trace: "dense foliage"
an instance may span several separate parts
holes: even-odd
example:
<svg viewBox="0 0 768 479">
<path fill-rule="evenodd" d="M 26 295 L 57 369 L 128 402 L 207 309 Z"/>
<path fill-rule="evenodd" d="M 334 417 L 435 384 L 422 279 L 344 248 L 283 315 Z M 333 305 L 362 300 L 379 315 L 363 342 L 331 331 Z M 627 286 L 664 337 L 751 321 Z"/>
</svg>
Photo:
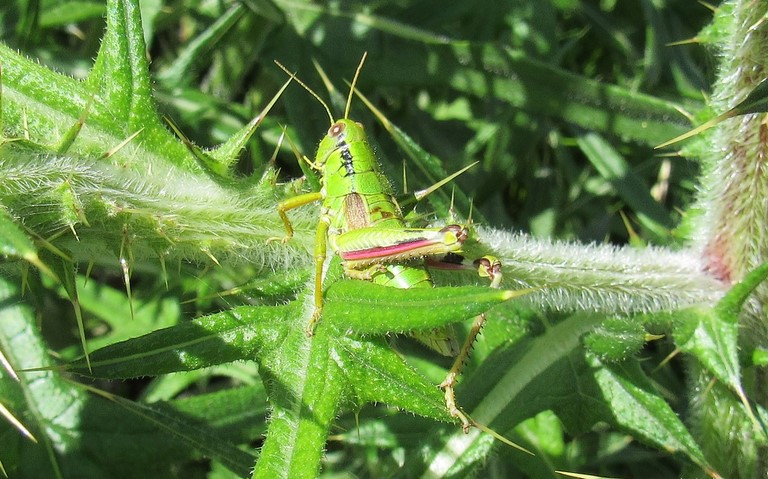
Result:
<svg viewBox="0 0 768 479">
<path fill-rule="evenodd" d="M 10 477 L 467 477 L 556 477 L 559 470 L 610 477 L 753 477 L 764 474 L 764 350 L 768 337 L 763 308 L 765 190 L 760 161 L 765 140 L 761 88 L 768 41 L 765 5 L 743 0 L 712 9 L 691 1 L 321 2 L 299 0 L 181 1 L 16 0 L 0 5 L 1 124 L 0 165 L 0 473 Z M 423 188 L 476 160 L 479 164 L 416 206 L 415 222 L 438 223 L 471 215 L 474 232 L 467 254 L 494 254 L 503 262 L 504 290 L 491 290 L 472 274 L 438 274 L 436 289 L 398 291 L 344 278 L 337 260 L 330 262 L 323 319 L 310 339 L 303 331 L 312 312 L 312 257 L 319 209 L 311 204 L 290 213 L 297 235 L 288 243 L 266 241 L 284 234 L 276 202 L 318 188 L 318 178 L 300 155 L 312 156 L 329 123 L 320 103 L 292 81 L 273 61 L 278 60 L 342 114 L 353 72 L 367 50 L 350 116 L 364 125 L 385 172 L 399 193 Z M 475 428 L 465 435 L 446 410 L 439 384 L 451 363 L 400 333 L 456 323 L 465 333 L 471 317 L 485 310 L 489 317 L 458 388 L 459 403 L 474 419 L 535 453 L 528 456 Z M 736 105 L 753 93 L 716 132 L 660 151 L 653 147 Z M 507 290 L 535 289 L 511 300 Z"/>
</svg>

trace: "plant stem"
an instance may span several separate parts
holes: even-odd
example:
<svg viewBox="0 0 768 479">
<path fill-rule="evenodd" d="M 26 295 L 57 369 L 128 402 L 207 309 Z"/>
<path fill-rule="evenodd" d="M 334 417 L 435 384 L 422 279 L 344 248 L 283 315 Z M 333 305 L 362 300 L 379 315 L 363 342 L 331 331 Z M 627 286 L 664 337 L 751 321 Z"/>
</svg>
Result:
<svg viewBox="0 0 768 479">
<path fill-rule="evenodd" d="M 710 139 L 709 155 L 704 158 L 705 170 L 700 201 L 701 216 L 696 240 L 702 247 L 702 255 L 707 271 L 726 284 L 738 283 L 749 271 L 768 261 L 768 230 L 765 223 L 768 216 L 768 177 L 765 172 L 768 141 L 768 126 L 762 113 L 741 116 L 725 121 L 715 130 Z M 768 467 L 765 459 L 764 432 L 754 430 L 737 398 L 723 386 L 711 387 L 712 377 L 702 371 L 693 374 L 692 387 L 693 401 L 700 441 L 707 456 L 724 477 L 765 477 Z M 765 21 L 768 14 L 768 3 L 742 0 L 725 3 L 720 8 L 713 23 L 726 32 L 719 47 L 721 62 L 712 98 L 714 112 L 727 111 L 745 98 L 768 74 L 768 25 Z M 759 345 L 764 345 L 768 336 L 765 308 L 768 303 L 768 285 L 764 284 L 757 288 L 751 300 L 745 306 L 740 318 L 742 350 L 749 351 Z M 750 398 L 765 406 L 768 402 L 765 372 L 759 369 Z"/>
</svg>

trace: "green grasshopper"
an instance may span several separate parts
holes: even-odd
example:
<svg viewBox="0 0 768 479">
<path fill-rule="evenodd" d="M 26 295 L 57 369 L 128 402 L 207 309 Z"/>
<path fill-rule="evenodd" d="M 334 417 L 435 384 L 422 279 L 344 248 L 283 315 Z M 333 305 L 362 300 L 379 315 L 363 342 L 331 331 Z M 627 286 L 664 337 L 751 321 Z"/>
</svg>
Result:
<svg viewBox="0 0 768 479">
<path fill-rule="evenodd" d="M 277 208 L 286 230 L 286 237 L 269 239 L 287 242 L 293 235 L 293 228 L 286 211 L 317 201 L 322 201 L 322 209 L 315 236 L 314 255 L 315 259 L 314 312 L 306 329 L 310 336 L 321 316 L 323 304 L 323 272 L 328 247 L 341 258 L 345 276 L 403 289 L 433 287 L 433 282 L 423 260 L 427 257 L 430 267 L 448 269 L 472 269 L 490 280 L 491 287 L 498 288 L 502 279 L 500 264 L 493 256 L 471 261 L 458 254 L 469 233 L 467 225 L 453 224 L 438 228 L 412 228 L 407 226 L 388 179 L 382 173 L 367 139 L 362 125 L 348 118 L 354 87 L 365 59 L 364 54 L 352 82 L 343 118 L 335 121 L 326 103 L 304 83 L 292 76 L 323 105 L 332 124 L 319 146 L 314 161 L 303 159 L 322 176 L 320 191 L 298 195 L 280 202 Z M 471 423 L 456 405 L 454 386 L 473 343 L 485 320 L 484 314 L 476 318 L 468 337 L 460 351 L 451 327 L 431 331 L 414 333 L 415 338 L 443 355 L 456 356 L 453 366 L 440 386 L 445 391 L 446 405 L 451 415 L 461 421 L 466 433 Z M 435 189 L 466 170 L 462 170 L 426 190 Z M 291 75 L 279 62 L 281 68 Z"/>
</svg>

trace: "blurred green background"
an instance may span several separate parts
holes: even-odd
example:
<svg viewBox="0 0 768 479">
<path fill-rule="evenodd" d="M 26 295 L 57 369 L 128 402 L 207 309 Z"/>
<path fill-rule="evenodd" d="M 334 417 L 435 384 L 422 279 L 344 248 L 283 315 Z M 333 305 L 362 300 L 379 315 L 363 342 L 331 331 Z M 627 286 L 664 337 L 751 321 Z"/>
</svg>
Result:
<svg viewBox="0 0 768 479">
<path fill-rule="evenodd" d="M 277 59 L 329 102 L 336 117 L 342 115 L 348 87 L 364 51 L 369 53 L 357 87 L 396 126 L 432 155 L 413 161 L 360 99 L 354 97 L 350 116 L 365 125 L 385 171 L 398 191 L 404 190 L 404 174 L 410 191 L 440 180 L 440 170 L 451 172 L 477 160 L 481 163 L 455 181 L 473 202 L 475 221 L 489 226 L 526 232 L 541 238 L 560 238 L 599 242 L 674 245 L 685 239 L 684 213 L 692 202 L 699 168 L 696 160 L 662 154 L 653 147 L 689 129 L 697 115 L 706 115 L 705 100 L 714 76 L 714 60 L 702 43 L 714 41 L 701 29 L 712 20 L 712 9 L 691 0 L 571 1 L 359 1 L 313 2 L 297 0 L 189 1 L 144 1 L 141 5 L 155 94 L 161 111 L 199 147 L 215 147 L 253 118 L 288 78 L 273 62 Z M 7 1 L 0 7 L 0 40 L 57 71 L 83 79 L 94 62 L 104 30 L 104 2 L 51 0 Z M 626 477 L 678 477 L 684 461 L 635 444 L 628 435 L 595 429 L 575 439 L 566 436 L 567 449 L 560 449 L 558 419 L 546 413 L 524 425 L 532 440 L 559 461 L 513 464 L 502 454 L 489 460 L 488 477 L 503 477 L 510 471 L 526 471 L 528 477 L 552 477 L 556 465 Z M 426 420 L 392 416 L 387 418 L 398 436 L 394 439 L 375 430 L 376 422 L 365 422 L 355 438 L 356 415 L 345 414 L 346 434 L 332 438 L 325 467 L 328 477 L 395 476 L 402 461 L 402 448 L 419 445 Z M 284 127 L 300 151 L 311 157 L 329 124 L 322 106 L 295 83 L 281 97 L 242 154 L 237 169 L 241 175 L 258 175 L 269 166 Z M 186 291 L 197 289 L 198 303 L 180 307 L 201 314 L 228 304 L 208 297 L 238 283 L 216 269 Z M 685 404 L 685 389 L 679 365 L 673 364 L 657 376 L 671 398 Z M 134 291 L 160 310 L 164 299 L 149 293 L 161 290 L 159 275 L 134 276 Z M 284 181 L 303 175 L 295 157 L 285 141 L 275 159 Z M 142 400 L 166 398 L 143 382 L 129 382 L 109 389 Z M 80 351 L 76 331 L 49 331 L 53 345 Z M 174 297 L 165 312 L 147 319 L 152 329 L 172 324 L 179 315 Z M 188 463 L 179 476 L 193 469 L 195 477 L 228 477 L 219 465 L 212 471 Z M 238 365 L 221 374 L 248 382 L 255 371 Z M 122 278 L 113 270 L 100 278 L 120 292 Z M 313 62 L 319 64 L 336 89 L 330 92 Z M 456 209 L 467 216 L 470 201 L 459 198 Z M 111 304 L 98 292 L 82 296 Z M 444 216 L 439 200 L 431 208 Z M 652 351 L 658 360 L 669 351 Z M 263 419 L 264 408 L 252 413 Z M 126 305 L 122 296 L 114 304 Z"/>
<path fill-rule="evenodd" d="M 272 61 L 279 60 L 326 99 L 331 98 L 311 62 L 318 62 L 340 93 L 332 97 L 334 114 L 341 116 L 347 86 L 364 51 L 369 53 L 358 88 L 396 125 L 443 162 L 448 172 L 477 160 L 482 164 L 457 180 L 462 189 L 471 193 L 482 220 L 493 226 L 518 229 L 537 235 L 625 243 L 629 236 L 622 212 L 641 237 L 661 244 L 674 240 L 665 234 L 677 224 L 692 195 L 696 164 L 679 158 L 665 159 L 650 148 L 687 129 L 691 122 L 679 111 L 699 111 L 712 77 L 712 61 L 701 44 L 668 45 L 695 37 L 713 14 L 704 4 L 687 1 L 551 1 L 443 2 L 439 1 L 321 2 L 249 0 L 241 2 L 141 2 L 156 95 L 163 111 L 199 146 L 215 146 L 252 117 L 287 77 Z M 102 2 L 22 1 L 6 3 L 0 15 L 0 39 L 54 68 L 79 78 L 87 74 L 103 33 Z M 245 173 L 262 168 L 284 125 L 303 153 L 311 157 L 329 122 L 319 104 L 295 84 L 287 90 L 243 156 L 241 168 Z M 405 169 L 411 190 L 434 180 L 409 162 L 363 104 L 355 98 L 351 116 L 365 124 L 387 172 L 400 190 Z M 285 146 L 278 161 L 285 179 L 300 175 L 295 159 Z M 600 136 L 586 142 L 586 130 Z"/>
</svg>

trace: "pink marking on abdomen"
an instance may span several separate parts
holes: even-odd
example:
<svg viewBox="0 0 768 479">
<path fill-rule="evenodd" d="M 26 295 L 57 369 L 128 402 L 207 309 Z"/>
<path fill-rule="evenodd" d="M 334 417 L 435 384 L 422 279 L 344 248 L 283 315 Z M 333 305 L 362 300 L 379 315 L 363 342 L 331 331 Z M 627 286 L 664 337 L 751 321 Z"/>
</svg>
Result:
<svg viewBox="0 0 768 479">
<path fill-rule="evenodd" d="M 377 247 L 354 251 L 340 252 L 339 254 L 342 260 L 365 260 L 374 258 L 378 258 L 390 256 L 396 257 L 402 255 L 409 256 L 407 253 L 434 245 L 436 243 L 432 240 L 423 239 L 421 240 L 404 242 L 404 243 L 383 247 Z"/>
</svg>

